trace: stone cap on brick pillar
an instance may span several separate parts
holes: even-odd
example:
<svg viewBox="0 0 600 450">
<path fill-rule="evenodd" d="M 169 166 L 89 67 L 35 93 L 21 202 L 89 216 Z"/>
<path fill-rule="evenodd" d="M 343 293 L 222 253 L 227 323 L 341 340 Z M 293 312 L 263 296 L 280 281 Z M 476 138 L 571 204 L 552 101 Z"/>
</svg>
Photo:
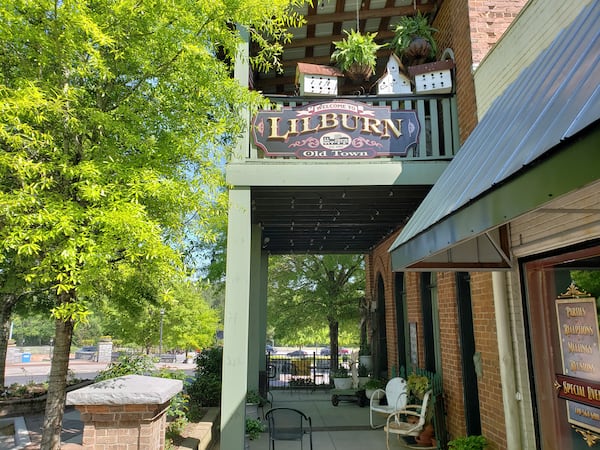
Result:
<svg viewBox="0 0 600 450">
<path fill-rule="evenodd" d="M 182 390 L 183 382 L 179 380 L 137 375 L 129 375 L 102 381 L 67 393 L 66 405 L 120 405 L 143 404 L 164 404 Z"/>
</svg>

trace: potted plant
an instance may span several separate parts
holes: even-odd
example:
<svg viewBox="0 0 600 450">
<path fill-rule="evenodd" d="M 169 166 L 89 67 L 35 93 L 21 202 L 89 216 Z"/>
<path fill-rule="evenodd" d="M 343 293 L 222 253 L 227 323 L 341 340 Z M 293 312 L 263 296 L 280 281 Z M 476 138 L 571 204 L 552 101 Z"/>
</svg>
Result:
<svg viewBox="0 0 600 450">
<path fill-rule="evenodd" d="M 372 370 L 373 366 L 372 361 L 371 350 L 367 343 L 365 342 L 361 345 L 359 353 L 359 360 L 360 364 L 366 367 L 369 371 Z"/>
<path fill-rule="evenodd" d="M 260 395 L 257 391 L 251 390 L 247 392 L 246 401 L 246 417 L 253 418 L 258 418 L 258 407 L 264 405 L 265 401 Z"/>
<path fill-rule="evenodd" d="M 395 34 L 390 46 L 401 59 L 402 63 L 408 66 L 423 64 L 430 61 L 434 61 L 437 53 L 437 45 L 432 35 L 438 30 L 430 26 L 428 19 L 419 12 L 413 16 L 402 16 L 393 30 Z"/>
<path fill-rule="evenodd" d="M 265 426 L 260 419 L 246 418 L 245 425 L 245 437 L 249 440 L 256 440 L 265 429 Z M 246 448 L 248 448 L 248 444 L 246 441 Z"/>
<path fill-rule="evenodd" d="M 350 79 L 359 82 L 368 80 L 374 73 L 377 60 L 376 53 L 379 49 L 383 48 L 387 44 L 376 44 L 375 39 L 377 33 L 367 33 L 363 34 L 352 29 L 351 31 L 344 30 L 347 36 L 341 41 L 334 41 L 335 50 L 331 56 L 332 61 L 334 61 L 342 71 L 346 73 Z"/>
<path fill-rule="evenodd" d="M 370 399 L 375 391 L 378 389 L 384 389 L 386 384 L 385 380 L 380 379 L 376 378 L 372 378 L 368 380 L 364 386 L 365 392 L 366 397 Z"/>
<path fill-rule="evenodd" d="M 483 436 L 479 435 L 473 435 L 466 437 L 461 437 L 450 441 L 448 444 L 450 450 L 483 450 L 487 447 L 488 443 L 487 439 Z"/>
<path fill-rule="evenodd" d="M 336 389 L 350 389 L 352 386 L 352 379 L 351 379 L 347 369 L 341 366 L 337 368 L 339 369 L 334 370 L 332 374 L 334 385 Z"/>
<path fill-rule="evenodd" d="M 408 376 L 407 383 L 407 387 L 410 393 L 417 398 L 422 399 L 424 395 L 429 388 L 429 378 L 423 375 L 418 375 L 415 373 L 413 373 Z"/>
<path fill-rule="evenodd" d="M 359 362 L 357 370 L 358 378 L 358 387 L 360 388 L 364 388 L 365 384 L 369 381 L 369 369 L 364 365 L 360 363 Z"/>
</svg>

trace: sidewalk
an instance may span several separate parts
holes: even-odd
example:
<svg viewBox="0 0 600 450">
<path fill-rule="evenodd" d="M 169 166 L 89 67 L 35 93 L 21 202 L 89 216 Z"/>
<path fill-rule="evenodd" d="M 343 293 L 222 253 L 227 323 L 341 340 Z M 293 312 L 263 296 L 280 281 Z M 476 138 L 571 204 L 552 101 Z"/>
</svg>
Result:
<svg viewBox="0 0 600 450">
<path fill-rule="evenodd" d="M 340 401 L 337 407 L 332 405 L 330 391 L 272 390 L 273 402 L 272 407 L 288 407 L 298 409 L 311 418 L 313 433 L 313 448 L 320 450 L 386 450 L 385 433 L 382 428 L 374 430 L 369 427 L 369 406 L 360 407 L 354 402 Z M 258 440 L 250 441 L 250 450 L 264 450 L 269 449 L 268 432 L 263 432 Z M 298 441 L 276 441 L 277 450 L 297 450 L 300 446 Z M 397 438 L 390 438 L 390 450 L 399 450 L 406 449 L 409 447 L 402 446 Z M 304 440 L 305 448 L 309 448 L 307 436 Z M 380 416 L 379 421 L 385 419 Z M 269 408 L 265 408 L 265 413 Z"/>
</svg>

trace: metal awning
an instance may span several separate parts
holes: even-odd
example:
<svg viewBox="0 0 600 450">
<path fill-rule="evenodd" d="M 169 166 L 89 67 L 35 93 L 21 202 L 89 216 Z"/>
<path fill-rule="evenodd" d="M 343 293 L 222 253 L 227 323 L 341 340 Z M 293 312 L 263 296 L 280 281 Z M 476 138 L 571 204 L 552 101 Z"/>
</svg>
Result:
<svg viewBox="0 0 600 450">
<path fill-rule="evenodd" d="M 494 103 L 409 221 L 390 249 L 393 270 L 508 270 L 510 266 L 506 225 L 510 220 L 559 196 L 597 180 L 600 173 L 600 41 L 600 2 L 592 2 L 553 42 L 507 89 Z"/>
</svg>

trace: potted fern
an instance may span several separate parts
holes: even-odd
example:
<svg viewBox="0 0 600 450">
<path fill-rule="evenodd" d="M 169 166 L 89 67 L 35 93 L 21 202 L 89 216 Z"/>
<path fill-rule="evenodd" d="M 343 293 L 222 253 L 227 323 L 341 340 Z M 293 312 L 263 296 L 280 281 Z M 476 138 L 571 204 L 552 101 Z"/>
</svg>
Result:
<svg viewBox="0 0 600 450">
<path fill-rule="evenodd" d="M 336 63 L 340 69 L 347 74 L 350 79 L 357 82 L 366 81 L 374 74 L 377 61 L 376 52 L 387 44 L 376 44 L 375 39 L 377 33 L 367 33 L 363 34 L 353 29 L 349 31 L 345 30 L 347 37 L 340 41 L 334 41 L 335 50 L 331 56 L 332 61 Z"/>
<path fill-rule="evenodd" d="M 430 26 L 428 19 L 419 12 L 413 16 L 402 16 L 393 30 L 395 34 L 393 39 L 391 45 L 395 52 L 401 59 L 402 63 L 408 66 L 422 64 L 435 60 L 437 52 L 437 45 L 432 35 L 438 30 Z"/>
</svg>

